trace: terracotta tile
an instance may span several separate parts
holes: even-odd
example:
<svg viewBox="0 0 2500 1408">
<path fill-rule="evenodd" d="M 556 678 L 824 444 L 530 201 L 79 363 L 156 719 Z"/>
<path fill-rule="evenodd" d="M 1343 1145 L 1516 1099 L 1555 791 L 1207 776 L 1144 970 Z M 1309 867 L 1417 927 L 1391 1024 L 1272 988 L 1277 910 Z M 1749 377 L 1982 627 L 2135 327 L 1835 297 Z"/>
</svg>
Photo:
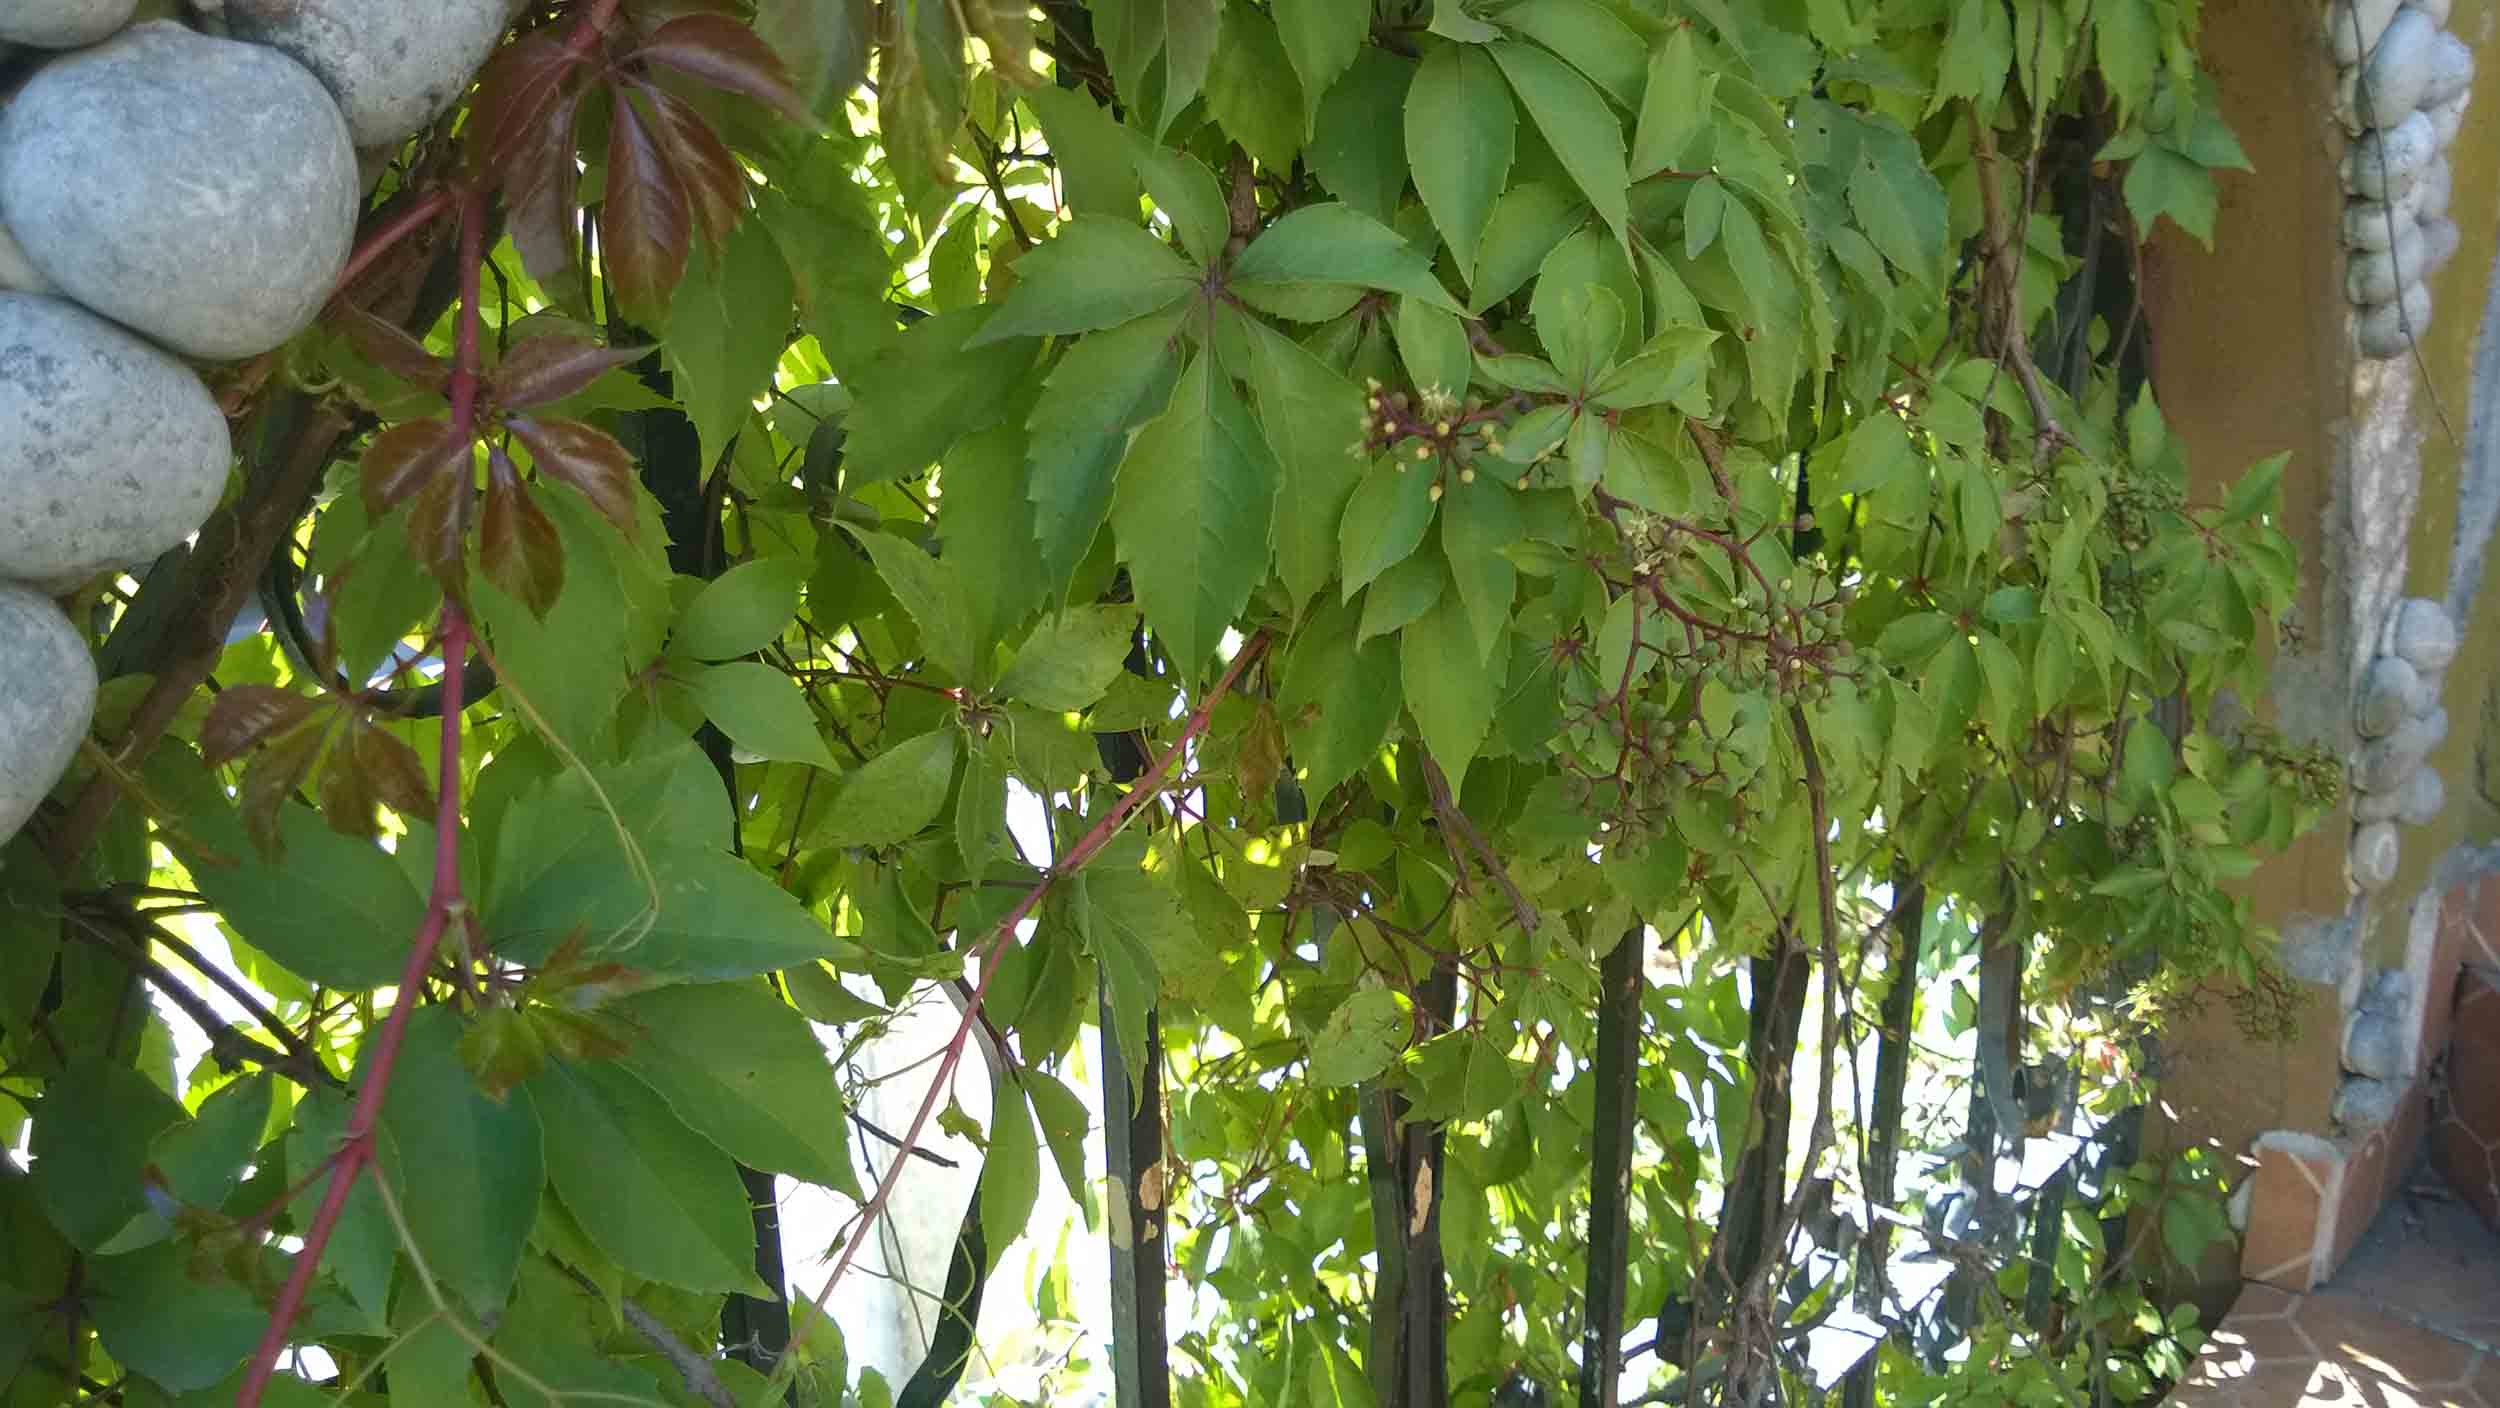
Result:
<svg viewBox="0 0 2500 1408">
<path fill-rule="evenodd" d="M 2269 1285 L 2250 1283 L 2243 1286 L 2239 1296 L 2230 1309 L 2229 1320 L 2241 1322 L 2287 1318 L 2296 1313 L 2301 1303 L 2301 1297 Z"/>
<path fill-rule="evenodd" d="M 2390 1317 L 2359 1299 L 2329 1291 L 2309 1298 L 2297 1318 L 2324 1359 L 2343 1368 L 2359 1384 L 2384 1389 L 2401 1388 L 2420 1394 L 2441 1386 L 2461 1384 L 2478 1352 L 2452 1339 Z"/>
<path fill-rule="evenodd" d="M 2322 1211 L 2335 1207 L 2344 1171 L 2343 1161 L 2329 1140 L 2275 1130 L 2259 1137 L 2251 1153 L 2258 1165 L 2251 1176 L 2250 1211 L 2242 1251 L 2242 1275 L 2248 1279 L 2294 1292 L 2308 1291 L 2320 1278 L 2318 1246 Z"/>
<path fill-rule="evenodd" d="M 2420 1109 L 2424 1096 L 2419 1083 L 2404 1096 L 2395 1119 L 2363 1139 L 2348 1160 L 2335 1204 L 2335 1214 L 2325 1233 L 2326 1253 L 2318 1269 L 2321 1278 L 2330 1277 L 2345 1263 L 2380 1210 L 2395 1173 L 2410 1162 L 2410 1151 L 2398 1148 L 2408 1129 L 2418 1135 L 2423 1119 Z"/>
</svg>

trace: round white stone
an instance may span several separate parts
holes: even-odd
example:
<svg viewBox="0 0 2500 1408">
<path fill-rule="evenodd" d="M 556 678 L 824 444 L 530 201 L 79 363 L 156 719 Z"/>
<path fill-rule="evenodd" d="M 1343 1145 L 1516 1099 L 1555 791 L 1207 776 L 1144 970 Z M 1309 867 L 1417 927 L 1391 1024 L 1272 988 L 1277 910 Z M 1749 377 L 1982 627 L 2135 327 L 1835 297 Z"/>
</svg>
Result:
<svg viewBox="0 0 2500 1408">
<path fill-rule="evenodd" d="M 2433 76 L 2433 57 L 2442 34 L 2438 25 L 2422 12 L 2409 8 L 2398 12 L 2364 63 L 2355 69 L 2358 79 L 2352 107 L 2363 127 L 2382 128 L 2395 126 L 2422 105 L 2422 96 Z"/>
<path fill-rule="evenodd" d="M 2409 663 L 2394 655 L 2383 655 L 2372 661 L 2363 680 L 2355 710 L 2355 730 L 2365 739 L 2381 738 L 2394 733 L 2415 710 L 2411 702 L 2420 682 L 2419 674 Z"/>
<path fill-rule="evenodd" d="M 2434 24 L 2444 26 L 2452 14 L 2453 0 L 2405 0 L 2405 7 L 2422 13 L 2431 19 Z"/>
<path fill-rule="evenodd" d="M 2397 818 L 2407 825 L 2416 826 L 2428 825 L 2440 815 L 2445 805 L 2444 781 L 2436 769 L 2426 766 L 2417 770 L 2400 794 Z"/>
<path fill-rule="evenodd" d="M 2370 51 L 2393 20 L 2399 8 L 2398 0 L 2337 0 L 2327 8 L 2326 25 L 2330 49 L 2337 64 L 2347 66 L 2358 64 L 2362 56 Z"/>
<path fill-rule="evenodd" d="M 98 677 L 87 645 L 65 615 L 49 599 L 25 587 L 0 582 L 0 844 L 14 836 L 65 771 L 91 722 Z"/>
<path fill-rule="evenodd" d="M 2394 201 L 2350 200 L 2344 206 L 2341 229 L 2344 244 L 2353 250 L 2370 251 L 2388 248 L 2417 222 L 2417 204 L 2429 185 L 2426 172 L 2425 179 L 2417 182 L 2404 196 Z"/>
<path fill-rule="evenodd" d="M 251 357 L 286 341 L 315 318 L 345 262 L 357 213 L 356 160 L 344 121 L 321 84 L 301 65 L 270 48 L 200 35 L 167 20 L 136 25 L 103 44 L 66 56 L 39 71 L 0 117 L 0 211 L 30 261 L 71 297 L 177 351 L 207 360 Z"/>
<path fill-rule="evenodd" d="M 2389 130 L 2371 132 L 2349 144 L 2342 168 L 2344 187 L 2349 194 L 2375 199 L 2391 199 L 2404 195 L 2439 152 L 2437 133 L 2430 117 L 2417 111 Z"/>
<path fill-rule="evenodd" d="M 423 3 L 380 3 L 376 0 L 225 0 L 225 17 L 233 36 L 276 47 L 308 67 L 334 95 L 358 147 L 393 146 L 449 109 L 505 29 L 504 0 L 427 0 Z"/>
<path fill-rule="evenodd" d="M 2426 108 L 2435 108 L 2446 104 L 2469 89 L 2475 72 L 2473 50 L 2456 36 L 2443 31 L 2438 34 L 2429 63 L 2429 74 L 2419 99 L 2420 105 Z"/>
<path fill-rule="evenodd" d="M 62 300 L 18 293 L 0 294 L 0 579 L 51 584 L 79 581 L 101 570 L 153 558 L 189 536 L 214 508 L 225 486 L 232 451 L 226 423 L 210 393 L 189 368 L 131 333 Z"/>
<path fill-rule="evenodd" d="M 2364 306 L 2393 300 L 2406 284 L 2420 279 L 2427 271 L 2424 236 L 2419 225 L 2403 230 L 2395 245 L 2389 249 L 2351 254 L 2347 266 L 2347 296 L 2353 302 Z"/>
<path fill-rule="evenodd" d="M 2419 226 L 2422 238 L 2422 272 L 2424 276 L 2434 274 L 2451 261 L 2461 248 L 2461 231 L 2455 222 L 2442 216 L 2423 223 Z"/>
<path fill-rule="evenodd" d="M 2375 892 L 2393 881 L 2401 856 L 2401 839 L 2393 822 L 2381 820 L 2361 827 L 2355 834 L 2349 850 L 2349 865 L 2354 883 L 2364 892 Z"/>
<path fill-rule="evenodd" d="M 2440 218 L 2448 211 L 2453 185 L 2453 173 L 2451 165 L 2443 155 L 2426 166 L 2421 172 L 2408 198 L 2411 210 L 2418 222 Z"/>
<path fill-rule="evenodd" d="M 137 0 L 8 0 L 0 6 L 0 40 L 44 48 L 72 48 L 97 43 L 128 23 L 136 8 Z"/>
<path fill-rule="evenodd" d="M 2396 300 L 2359 308 L 2356 324 L 2356 342 L 2363 357 L 2384 360 L 2404 356 L 2409 352 L 2412 338 L 2417 338 L 2427 331 L 2431 323 L 2432 305 L 2428 289 L 2417 282 L 2406 286 Z"/>
<path fill-rule="evenodd" d="M 2470 103 L 2472 95 L 2470 89 L 2429 111 L 2435 140 L 2442 149 L 2452 144 L 2460 131 L 2464 115 Z"/>
<path fill-rule="evenodd" d="M 2453 660 L 2460 645 L 2456 625 L 2440 602 L 2426 598 L 2409 598 L 2399 606 L 2391 635 L 2392 651 L 2424 674 L 2444 670 Z"/>
</svg>

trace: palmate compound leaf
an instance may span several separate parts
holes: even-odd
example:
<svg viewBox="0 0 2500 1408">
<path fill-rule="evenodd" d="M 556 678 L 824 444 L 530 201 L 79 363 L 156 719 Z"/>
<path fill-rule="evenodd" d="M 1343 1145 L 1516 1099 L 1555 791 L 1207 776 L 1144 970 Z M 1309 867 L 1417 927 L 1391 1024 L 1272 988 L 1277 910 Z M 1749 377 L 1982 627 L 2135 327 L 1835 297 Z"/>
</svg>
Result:
<svg viewBox="0 0 2500 1408">
<path fill-rule="evenodd" d="M 1339 519 L 1364 463 L 1354 450 L 1361 431 L 1362 399 L 1355 385 L 1302 346 L 1255 319 L 1239 318 L 1249 353 L 1245 376 L 1257 404 L 1258 418 L 1281 471 L 1273 531 L 1277 572 L 1298 605 L 1318 593 L 1337 566 Z"/>
<path fill-rule="evenodd" d="M 1622 127 L 1596 86 L 1546 50 L 1512 41 L 1490 44 L 1489 49 L 1524 107 L 1563 165 L 1607 225 L 1621 239 L 1629 235 L 1628 176 Z"/>
<path fill-rule="evenodd" d="M 1230 381 L 1204 352 L 1184 372 L 1166 411 L 1134 436 L 1121 468 L 1111 519 L 1147 619 L 1185 673 L 1194 674 L 1208 659 L 1266 574 L 1278 465 Z"/>
<path fill-rule="evenodd" d="M 826 1052 L 806 1019 L 761 982 L 664 986 L 623 999 L 612 1008 L 640 1029 L 621 1064 L 660 1095 L 681 1120 L 742 1163 L 857 1195 L 843 1102 Z"/>
<path fill-rule="evenodd" d="M 1066 712 L 1082 711 L 1096 703 L 1119 675 L 1133 642 L 1137 620 L 1135 609 L 1121 604 L 1071 608 L 1041 621 L 1000 678 L 999 693 L 1043 708 Z"/>
<path fill-rule="evenodd" d="M 1169 403 L 1181 363 L 1180 332 L 1187 309 L 1177 308 L 1081 338 L 1060 358 L 1028 420 L 1028 484 L 1044 577 L 1053 593 L 1061 592 L 1094 542 L 1109 513 L 1118 466 L 1128 444 L 1129 432 L 1161 413 Z"/>
<path fill-rule="evenodd" d="M 1457 305 L 1435 277 L 1426 258 L 1393 229 L 1343 204 L 1329 203 L 1302 207 L 1274 222 L 1241 254 L 1232 271 L 1233 287 L 1254 304 L 1260 289 L 1284 291 L 1300 285 L 1350 285 L 1406 294 L 1456 313 Z"/>
<path fill-rule="evenodd" d="M 1481 47 L 1455 44 L 1436 47 L 1427 55 L 1406 98 L 1405 143 L 1416 187 L 1462 270 L 1472 269 L 1493 205 L 1506 186 L 1515 152 L 1517 111 L 1497 66 Z"/>
</svg>

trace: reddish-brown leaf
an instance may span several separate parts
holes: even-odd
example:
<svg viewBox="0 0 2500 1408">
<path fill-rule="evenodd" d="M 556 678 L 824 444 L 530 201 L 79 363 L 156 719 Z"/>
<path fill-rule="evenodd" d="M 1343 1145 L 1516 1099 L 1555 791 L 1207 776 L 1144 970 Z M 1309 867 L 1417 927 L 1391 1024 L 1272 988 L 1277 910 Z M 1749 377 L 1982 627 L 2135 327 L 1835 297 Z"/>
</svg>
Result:
<svg viewBox="0 0 2500 1408">
<path fill-rule="evenodd" d="M 491 451 L 480 533 L 480 560 L 489 580 L 541 618 L 554 603 L 562 586 L 563 554 L 555 528 L 521 482 L 513 462 L 499 447 Z"/>
<path fill-rule="evenodd" d="M 508 409 L 522 409 L 560 400 L 583 389 L 608 369 L 634 362 L 648 355 L 650 348 L 611 348 L 583 339 L 549 335 L 529 337 L 513 346 L 494 373 L 488 390 L 493 403 Z"/>
<path fill-rule="evenodd" d="M 529 273 L 545 285 L 555 285 L 576 261 L 579 177 L 575 129 L 580 97 L 575 91 L 563 94 L 515 146 L 504 170 L 504 201 L 507 213 L 506 228 Z"/>
<path fill-rule="evenodd" d="M 749 185 L 745 172 L 699 112 L 683 100 L 647 84 L 637 84 L 637 91 L 651 106 L 655 121 L 654 134 L 687 196 L 694 222 L 708 240 L 717 245 L 735 226 L 745 208 Z"/>
<path fill-rule="evenodd" d="M 318 706 L 317 699 L 272 686 L 244 684 L 225 687 L 216 697 L 201 728 L 200 741 L 203 758 L 212 766 L 224 765 L 266 739 L 302 723 Z"/>
<path fill-rule="evenodd" d="M 661 26 L 627 58 L 668 67 L 715 87 L 737 93 L 778 109 L 795 120 L 812 125 L 814 118 L 794 89 L 778 53 L 748 26 L 724 15 L 694 14 L 674 19 Z"/>
<path fill-rule="evenodd" d="M 405 741 L 369 720 L 358 720 L 350 737 L 356 765 L 381 803 L 401 815 L 414 820 L 431 820 L 435 806 L 417 752 Z"/>
<path fill-rule="evenodd" d="M 244 772 L 238 791 L 241 818 L 253 845 L 266 856 L 277 859 L 282 849 L 279 830 L 280 809 L 300 786 L 323 747 L 327 732 L 324 722 L 316 719 L 300 724 L 257 753 Z"/>
<path fill-rule="evenodd" d="M 349 837 L 372 838 L 381 832 L 376 818 L 377 797 L 372 778 L 361 768 L 350 746 L 330 747 L 315 788 L 322 817 L 332 831 Z"/>
<path fill-rule="evenodd" d="M 364 453 L 361 466 L 362 493 L 370 517 L 379 518 L 405 500 L 439 480 L 468 477 L 471 464 L 471 438 L 456 433 L 444 419 L 434 418 L 395 425 L 377 434 Z"/>
<path fill-rule="evenodd" d="M 636 526 L 633 492 L 634 473 L 631 458 L 621 444 L 601 430 L 584 422 L 559 418 L 510 417 L 505 426 L 529 450 L 541 479 L 550 477 L 577 490 L 622 532 L 631 535 Z"/>
<path fill-rule="evenodd" d="M 572 107 L 569 81 L 587 60 L 554 35 L 542 31 L 500 48 L 480 72 L 465 133 L 471 173 L 509 172 L 516 157 L 544 157 L 538 148 L 548 118 L 559 107 Z"/>
<path fill-rule="evenodd" d="M 610 287 L 630 318 L 654 323 L 683 274 L 691 239 L 687 195 L 649 125 L 621 86 L 613 91 L 605 199 L 600 229 L 603 266 Z"/>
<path fill-rule="evenodd" d="M 425 481 L 411 497 L 406 529 L 413 556 L 454 599 L 465 599 L 465 545 L 475 492 L 468 461 L 464 457 L 460 474 L 438 474 Z"/>
<path fill-rule="evenodd" d="M 361 358 L 422 389 L 441 391 L 451 370 L 446 362 L 433 354 L 400 327 L 365 310 L 349 305 L 336 314 L 339 328 Z"/>
</svg>

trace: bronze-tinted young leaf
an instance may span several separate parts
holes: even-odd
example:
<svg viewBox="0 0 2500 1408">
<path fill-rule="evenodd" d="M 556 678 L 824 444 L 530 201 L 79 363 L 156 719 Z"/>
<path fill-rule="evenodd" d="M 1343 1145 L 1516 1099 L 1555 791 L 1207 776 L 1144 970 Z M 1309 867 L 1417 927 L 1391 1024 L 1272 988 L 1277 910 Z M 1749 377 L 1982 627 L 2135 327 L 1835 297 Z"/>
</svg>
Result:
<svg viewBox="0 0 2500 1408">
<path fill-rule="evenodd" d="M 326 740 L 326 728 L 319 720 L 308 720 L 281 736 L 259 752 L 245 770 L 239 786 L 238 804 L 240 815 L 252 843 L 264 855 L 274 859 L 281 853 L 279 810 L 307 777 Z"/>
<path fill-rule="evenodd" d="M 475 488 L 467 459 L 462 459 L 459 473 L 438 474 L 425 481 L 411 497 L 406 531 L 412 554 L 450 595 L 461 597 L 465 583 L 465 541 L 472 517 Z"/>
<path fill-rule="evenodd" d="M 507 230 L 529 273 L 543 284 L 553 284 L 572 268 L 576 258 L 579 174 L 575 131 L 580 102 L 578 92 L 561 93 L 514 149 L 502 171 Z"/>
<path fill-rule="evenodd" d="M 510 1007 L 490 1007 L 477 1013 L 461 1036 L 458 1047 L 461 1063 L 476 1081 L 480 1090 L 491 1098 L 501 1100 L 514 1088 L 537 1074 L 544 1066 L 548 1055 L 540 1026 L 530 1013 Z"/>
<path fill-rule="evenodd" d="M 355 723 L 349 738 L 356 767 L 366 778 L 378 801 L 405 817 L 424 821 L 433 817 L 435 804 L 416 750 L 405 741 L 367 718 Z"/>
<path fill-rule="evenodd" d="M 480 532 L 480 560 L 489 580 L 542 618 L 554 603 L 562 585 L 563 557 L 556 529 L 522 483 L 512 461 L 499 446 L 491 450 Z"/>
<path fill-rule="evenodd" d="M 621 85 L 612 94 L 604 215 L 600 228 L 602 262 L 609 286 L 629 316 L 646 323 L 654 322 L 683 274 L 690 242 L 690 215 L 686 193 L 646 119 Z"/>
<path fill-rule="evenodd" d="M 434 481 L 465 476 L 470 464 L 471 440 L 438 418 L 393 425 L 375 436 L 361 460 L 361 485 L 368 516 L 378 519 Z"/>
<path fill-rule="evenodd" d="M 259 743 L 302 722 L 318 707 L 317 699 L 268 685 L 240 684 L 226 687 L 214 698 L 200 732 L 202 757 L 212 766 L 222 766 Z"/>
<path fill-rule="evenodd" d="M 340 746 L 329 749 L 317 783 L 317 798 L 323 819 L 331 830 L 345 836 L 369 838 L 379 835 L 376 813 L 378 799 L 372 778 L 359 766 L 351 747 Z"/>
<path fill-rule="evenodd" d="M 813 121 L 806 104 L 795 91 L 779 55 L 751 27 L 723 15 L 692 14 L 673 19 L 661 26 L 627 58 L 668 67 L 717 88 L 737 93 L 776 108 L 802 123 Z"/>
<path fill-rule="evenodd" d="M 521 409 L 557 401 L 580 391 L 604 371 L 644 358 L 651 349 L 606 347 L 587 340 L 561 336 L 543 335 L 528 338 L 513 345 L 491 378 L 489 393 L 495 404 L 508 409 Z"/>
<path fill-rule="evenodd" d="M 734 227 L 744 210 L 750 186 L 744 171 L 701 114 L 688 103 L 656 87 L 637 84 L 637 93 L 651 105 L 656 138 L 688 201 L 693 220 L 706 239 L 716 244 Z"/>
<path fill-rule="evenodd" d="M 338 326 L 356 352 L 367 361 L 416 386 L 430 390 L 441 390 L 449 374 L 449 365 L 426 350 L 421 343 L 397 325 L 350 304 L 337 315 Z"/>
<path fill-rule="evenodd" d="M 515 158 L 535 153 L 548 118 L 560 107 L 569 108 L 573 102 L 567 84 L 586 60 L 553 33 L 541 30 L 500 49 L 480 72 L 466 128 L 467 156 L 473 171 L 509 171 Z"/>
<path fill-rule="evenodd" d="M 632 460 L 622 445 L 604 432 L 584 422 L 559 418 L 511 417 L 505 426 L 531 452 L 539 477 L 552 477 L 580 492 L 622 531 L 629 534 L 635 529 Z"/>
</svg>

